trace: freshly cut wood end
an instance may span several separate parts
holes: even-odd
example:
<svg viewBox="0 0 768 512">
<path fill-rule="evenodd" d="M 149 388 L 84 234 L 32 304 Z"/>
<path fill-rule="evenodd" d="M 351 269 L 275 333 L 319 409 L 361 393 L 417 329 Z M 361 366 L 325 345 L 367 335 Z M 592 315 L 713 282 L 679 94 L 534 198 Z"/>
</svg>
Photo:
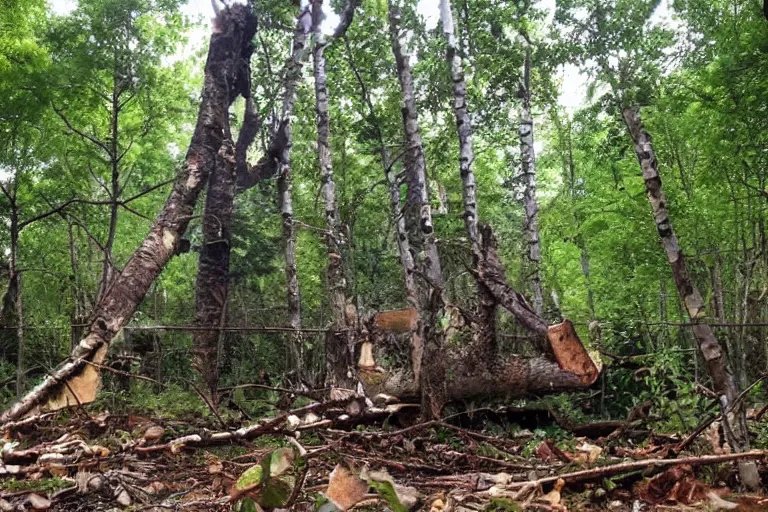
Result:
<svg viewBox="0 0 768 512">
<path fill-rule="evenodd" d="M 375 360 L 373 354 L 373 345 L 370 341 L 366 341 L 362 343 L 358 364 L 358 368 L 371 369 L 375 368 Z"/>
<path fill-rule="evenodd" d="M 412 308 L 388 311 L 381 312 L 375 315 L 375 325 L 378 329 L 395 333 L 405 333 L 410 332 L 416 329 L 418 322 L 418 314 L 416 310 Z"/>
<path fill-rule="evenodd" d="M 582 383 L 586 386 L 593 384 L 598 378 L 602 365 L 596 362 L 586 349 L 575 330 L 573 323 L 565 318 L 563 322 L 549 327 L 547 337 L 557 362 L 561 368 L 578 376 Z"/>
<path fill-rule="evenodd" d="M 57 394 L 52 395 L 45 404 L 41 408 L 42 411 L 54 411 L 70 407 L 88 404 L 95 401 L 101 382 L 101 376 L 98 368 L 87 363 L 82 369 L 79 374 L 72 376 L 66 382 L 62 384 Z M 98 364 L 102 364 L 107 354 L 108 349 L 107 345 L 102 345 L 94 355 L 92 362 Z"/>
</svg>

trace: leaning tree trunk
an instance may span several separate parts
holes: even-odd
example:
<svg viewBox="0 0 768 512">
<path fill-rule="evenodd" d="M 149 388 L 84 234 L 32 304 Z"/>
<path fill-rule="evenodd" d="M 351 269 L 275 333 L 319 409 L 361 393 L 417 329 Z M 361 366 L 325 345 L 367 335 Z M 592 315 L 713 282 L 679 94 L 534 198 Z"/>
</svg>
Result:
<svg viewBox="0 0 768 512">
<path fill-rule="evenodd" d="M 215 20 L 205 70 L 203 94 L 195 130 L 184 163 L 165 206 L 158 216 L 148 235 L 96 306 L 86 337 L 75 347 L 70 358 L 56 369 L 40 384 L 2 414 L 0 421 L 16 420 L 39 406 L 48 409 L 53 409 L 90 402 L 95 399 L 99 381 L 98 371 L 90 363 L 100 364 L 104 360 L 111 340 L 129 320 L 153 282 L 176 251 L 180 240 L 194 214 L 194 208 L 200 192 L 206 183 L 224 139 L 228 121 L 228 108 L 250 79 L 247 75 L 247 63 L 253 50 L 250 43 L 256 31 L 256 17 L 247 6 L 236 4 L 220 12 Z"/>
<path fill-rule="evenodd" d="M 650 135 L 644 129 L 638 107 L 624 109 L 622 114 L 634 145 L 635 152 L 639 162 L 658 232 L 671 267 L 675 283 L 690 320 L 694 323 L 693 334 L 704 359 L 723 413 L 723 427 L 727 442 L 735 452 L 743 452 L 749 450 L 749 438 L 743 402 L 738 401 L 739 391 L 725 354 L 706 319 L 705 303 L 688 270 L 667 210 L 668 203 L 664 194 Z M 759 476 L 754 462 L 740 462 L 739 466 L 742 482 L 751 489 L 759 489 Z"/>
<path fill-rule="evenodd" d="M 531 51 L 530 44 L 527 44 L 524 62 L 522 110 L 519 127 L 519 134 L 521 153 L 521 168 L 524 187 L 523 195 L 524 209 L 524 232 L 528 247 L 527 255 L 529 266 L 528 272 L 530 281 L 533 310 L 541 317 L 544 313 L 544 307 L 540 268 L 541 264 L 541 254 L 538 223 L 538 205 L 536 197 L 536 175 L 534 145 L 533 122 L 531 110 L 531 87 L 530 83 L 531 63 Z"/>
<path fill-rule="evenodd" d="M 477 189 L 473 169 L 474 158 L 471 121 L 468 110 L 467 99 L 467 87 L 462 63 L 456 39 L 451 8 L 449 0 L 442 0 L 440 10 L 444 34 L 447 44 L 446 57 L 449 65 L 453 91 L 453 107 L 459 143 L 459 166 L 462 183 L 462 195 L 464 211 L 464 221 L 470 244 L 473 261 L 473 267 L 477 270 L 482 254 L 478 232 L 478 220 Z M 478 306 L 475 321 L 476 326 L 475 335 L 480 342 L 479 346 L 492 353 L 496 353 L 496 301 L 488 288 L 482 280 L 476 279 Z"/>
<path fill-rule="evenodd" d="M 416 107 L 412 75 L 408 56 L 401 49 L 399 29 L 399 13 L 394 1 L 389 0 L 391 43 L 402 95 L 402 115 L 405 138 L 405 173 L 407 189 L 404 217 L 408 243 L 415 260 L 414 267 L 421 274 L 417 309 L 419 318 L 417 328 L 411 338 L 411 362 L 415 380 L 421 383 L 423 404 L 422 413 L 427 417 L 438 416 L 444 402 L 443 374 L 439 350 L 441 336 L 435 325 L 437 313 L 442 302 L 443 278 L 435 236 L 428 190 L 425 159 Z M 423 361 L 429 361 L 428 375 L 424 368 Z M 432 345 L 427 355 L 427 347 Z"/>
</svg>

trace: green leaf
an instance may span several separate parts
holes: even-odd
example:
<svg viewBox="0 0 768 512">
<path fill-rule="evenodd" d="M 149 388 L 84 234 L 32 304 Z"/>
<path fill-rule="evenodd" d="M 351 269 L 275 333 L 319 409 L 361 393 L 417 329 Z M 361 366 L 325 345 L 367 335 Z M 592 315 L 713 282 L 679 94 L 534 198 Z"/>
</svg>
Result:
<svg viewBox="0 0 768 512">
<path fill-rule="evenodd" d="M 281 507 L 286 504 L 293 490 L 296 480 L 292 477 L 282 477 L 268 480 L 265 484 L 263 489 L 259 493 L 258 502 L 262 507 L 269 508 Z"/>
<path fill-rule="evenodd" d="M 293 466 L 294 458 L 294 451 L 290 448 L 281 448 L 272 452 L 265 462 L 266 463 L 265 470 L 265 474 L 268 470 L 269 477 L 276 477 L 281 475 Z"/>
<path fill-rule="evenodd" d="M 408 512 L 408 508 L 401 503 L 396 491 L 393 483 L 389 481 L 380 481 L 372 480 L 369 482 L 371 486 L 381 498 L 385 500 L 393 512 Z"/>
<path fill-rule="evenodd" d="M 263 469 L 262 465 L 255 465 L 243 472 L 236 482 L 235 486 L 238 491 L 244 491 L 254 487 L 262 482 L 263 473 Z"/>
</svg>

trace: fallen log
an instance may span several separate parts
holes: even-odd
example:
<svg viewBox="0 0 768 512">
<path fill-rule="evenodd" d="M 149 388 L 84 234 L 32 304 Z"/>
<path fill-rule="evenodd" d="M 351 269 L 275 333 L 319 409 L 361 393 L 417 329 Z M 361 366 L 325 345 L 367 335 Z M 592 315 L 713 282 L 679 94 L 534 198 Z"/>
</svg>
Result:
<svg viewBox="0 0 768 512">
<path fill-rule="evenodd" d="M 520 397 L 530 395 L 578 389 L 590 386 L 597 380 L 600 370 L 580 340 L 571 322 L 567 320 L 546 329 L 546 336 L 555 361 L 542 357 L 525 357 L 514 354 L 503 356 L 497 354 L 491 357 L 483 351 L 475 350 L 472 341 L 463 342 L 471 328 L 462 321 L 455 308 L 448 306 L 444 315 L 448 321 L 445 331 L 448 341 L 443 357 L 445 372 L 446 399 L 452 401 L 469 399 L 482 396 L 495 396 Z M 419 397 L 421 385 L 414 378 L 411 365 L 395 363 L 392 367 L 377 366 L 377 361 L 392 361 L 391 352 L 399 350 L 382 342 L 383 338 L 409 332 L 412 328 L 411 318 L 415 318 L 415 310 L 401 310 L 378 313 L 374 318 L 374 336 L 362 344 L 358 364 L 358 373 L 367 397 L 383 394 L 405 399 Z"/>
<path fill-rule="evenodd" d="M 97 367 L 85 363 L 103 364 L 111 341 L 128 322 L 155 279 L 176 252 L 188 224 L 194 215 L 194 208 L 200 193 L 205 186 L 229 127 L 228 108 L 238 95 L 245 94 L 250 80 L 248 63 L 253 50 L 251 42 L 256 32 L 256 16 L 248 6 L 237 4 L 221 10 L 214 21 L 206 65 L 202 98 L 194 133 L 183 164 L 167 201 L 147 236 L 95 307 L 93 318 L 86 335 L 73 350 L 71 356 L 37 386 L 14 404 L 0 416 L 0 423 L 16 420 L 27 414 L 42 410 L 54 410 L 73 405 L 80 405 L 94 401 L 100 382 L 100 375 Z"/>
</svg>

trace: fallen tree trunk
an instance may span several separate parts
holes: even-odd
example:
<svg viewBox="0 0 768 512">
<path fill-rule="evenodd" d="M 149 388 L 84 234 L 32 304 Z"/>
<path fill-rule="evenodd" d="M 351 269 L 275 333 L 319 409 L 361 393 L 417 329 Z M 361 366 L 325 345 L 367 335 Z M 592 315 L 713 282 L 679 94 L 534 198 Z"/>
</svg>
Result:
<svg viewBox="0 0 768 512">
<path fill-rule="evenodd" d="M 248 63 L 252 50 L 251 41 L 256 31 L 256 17 L 246 5 L 234 5 L 221 11 L 215 20 L 205 70 L 203 93 L 196 126 L 184 163 L 168 199 L 146 238 L 108 289 L 97 305 L 86 337 L 74 348 L 70 358 L 56 369 L 40 384 L 0 416 L 0 421 L 15 420 L 38 408 L 51 410 L 94 401 L 99 382 L 99 372 L 88 361 L 100 364 L 104 360 L 111 340 L 129 320 L 151 285 L 174 254 L 194 212 L 194 207 L 201 191 L 205 186 L 226 133 L 229 106 L 244 89 L 251 77 L 247 76 Z"/>
<path fill-rule="evenodd" d="M 585 384 L 579 376 L 569 371 L 561 369 L 558 364 L 542 357 L 530 358 L 514 355 L 503 357 L 488 365 L 474 363 L 462 353 L 449 353 L 444 356 L 445 380 L 445 399 L 449 401 L 464 400 L 479 397 L 495 396 L 516 397 L 584 388 Z M 367 396 L 374 396 L 380 394 L 392 395 L 402 399 L 415 398 L 420 395 L 420 387 L 409 372 L 400 370 L 389 371 L 381 368 L 362 368 L 358 372 Z"/>
<path fill-rule="evenodd" d="M 593 384 L 599 375 L 600 370 L 579 339 L 571 322 L 567 320 L 547 328 L 545 334 L 546 343 L 551 346 L 555 361 L 542 357 L 531 358 L 513 354 L 507 355 L 490 354 L 477 348 L 483 341 L 472 338 L 472 323 L 466 321 L 457 308 L 447 305 L 443 313 L 446 325 L 442 332 L 446 339 L 445 349 L 442 355 L 444 371 L 444 392 L 446 401 L 464 400 L 476 397 L 501 395 L 513 397 L 585 388 Z M 372 330 L 376 344 L 370 339 L 362 344 L 358 366 L 359 376 L 367 396 L 382 394 L 396 396 L 401 400 L 420 396 L 420 381 L 414 377 L 410 364 L 397 360 L 397 352 L 401 352 L 401 347 L 386 343 L 385 339 L 409 332 L 415 328 L 416 311 L 402 310 L 378 313 L 373 319 Z M 393 361 L 388 368 L 377 366 L 377 361 Z"/>
</svg>

